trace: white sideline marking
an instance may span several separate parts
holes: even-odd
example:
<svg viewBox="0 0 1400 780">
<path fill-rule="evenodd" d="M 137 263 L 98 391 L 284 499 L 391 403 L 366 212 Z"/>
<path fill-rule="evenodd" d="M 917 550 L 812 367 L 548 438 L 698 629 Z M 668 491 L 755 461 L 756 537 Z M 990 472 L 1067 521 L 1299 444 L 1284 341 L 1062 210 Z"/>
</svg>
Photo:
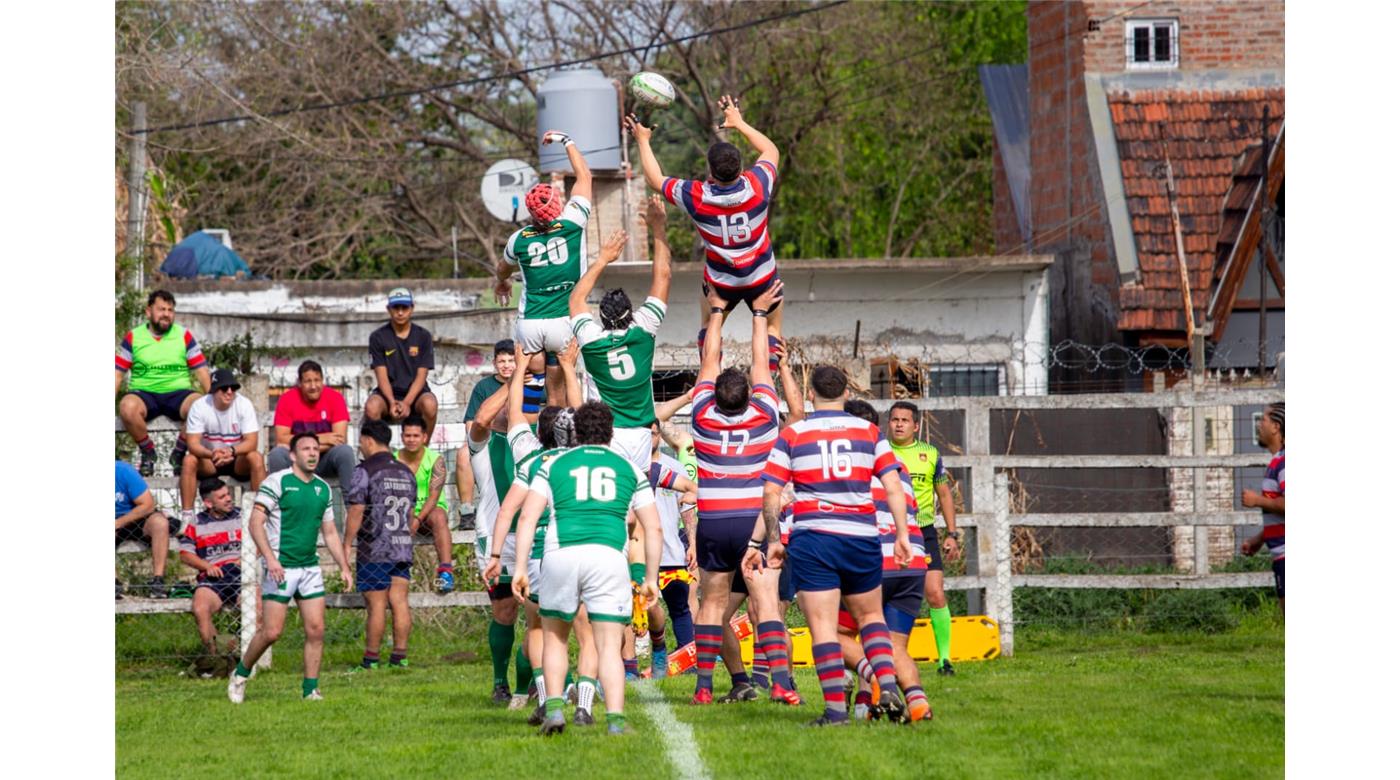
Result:
<svg viewBox="0 0 1400 780">
<path fill-rule="evenodd" d="M 668 759 L 675 769 L 677 776 L 693 780 L 710 780 L 710 775 L 700 755 L 699 749 L 690 726 L 676 719 L 654 682 L 634 684 L 633 689 L 637 698 L 641 701 L 646 714 L 662 734 Z"/>
</svg>

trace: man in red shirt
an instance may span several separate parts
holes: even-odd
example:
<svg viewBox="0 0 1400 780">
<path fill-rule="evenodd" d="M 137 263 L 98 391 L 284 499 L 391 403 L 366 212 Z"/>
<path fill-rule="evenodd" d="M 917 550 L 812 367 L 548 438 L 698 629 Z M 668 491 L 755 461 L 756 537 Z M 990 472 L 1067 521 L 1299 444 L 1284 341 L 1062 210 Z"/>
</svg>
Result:
<svg viewBox="0 0 1400 780">
<path fill-rule="evenodd" d="M 325 386 L 322 366 L 313 360 L 308 360 L 299 365 L 297 387 L 281 395 L 275 408 L 273 434 L 274 447 L 267 459 L 269 473 L 291 467 L 289 444 L 293 436 L 303 432 L 316 433 L 322 452 L 316 468 L 317 475 L 327 478 L 334 476 L 339 479 L 342 491 L 346 489 L 357 464 L 355 452 L 347 443 L 349 417 L 347 405 L 343 395 L 333 388 Z M 337 525 L 343 525 L 343 505 L 337 515 Z"/>
</svg>

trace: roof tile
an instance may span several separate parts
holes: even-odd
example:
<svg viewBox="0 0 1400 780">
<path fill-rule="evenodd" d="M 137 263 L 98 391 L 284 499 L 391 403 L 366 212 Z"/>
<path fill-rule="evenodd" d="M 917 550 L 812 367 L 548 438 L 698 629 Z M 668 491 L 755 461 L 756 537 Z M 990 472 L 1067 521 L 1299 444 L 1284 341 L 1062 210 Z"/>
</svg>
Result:
<svg viewBox="0 0 1400 780">
<path fill-rule="evenodd" d="M 1165 180 L 1154 175 L 1165 155 L 1170 158 L 1177 187 L 1177 202 L 1194 306 L 1200 311 L 1207 301 L 1220 252 L 1227 251 L 1238 224 L 1257 178 L 1259 151 L 1256 147 L 1263 132 L 1264 108 L 1269 107 L 1269 133 L 1276 134 L 1283 123 L 1284 91 L 1281 87 L 1238 91 L 1175 91 L 1171 90 L 1115 91 L 1108 94 L 1131 225 L 1137 244 L 1141 274 L 1140 284 L 1119 287 L 1120 330 L 1184 330 L 1184 324 L 1175 238 Z"/>
</svg>

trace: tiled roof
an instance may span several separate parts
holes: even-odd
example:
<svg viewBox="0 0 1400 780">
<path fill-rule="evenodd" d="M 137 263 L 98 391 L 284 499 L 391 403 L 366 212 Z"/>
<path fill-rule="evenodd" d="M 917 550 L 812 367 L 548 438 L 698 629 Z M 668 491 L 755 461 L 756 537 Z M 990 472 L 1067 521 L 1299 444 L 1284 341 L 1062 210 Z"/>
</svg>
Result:
<svg viewBox="0 0 1400 780">
<path fill-rule="evenodd" d="M 1271 135 L 1277 133 L 1284 116 L 1283 88 L 1230 91 L 1187 91 L 1159 90 L 1109 93 L 1108 98 L 1119 154 L 1126 202 L 1136 245 L 1140 273 L 1138 282 L 1120 287 L 1118 327 L 1122 330 L 1185 331 L 1178 264 L 1165 177 L 1158 168 L 1167 156 L 1171 160 L 1196 323 L 1202 324 L 1211 289 L 1226 197 L 1230 192 L 1242 151 L 1261 139 L 1264 108 L 1269 107 Z"/>
</svg>

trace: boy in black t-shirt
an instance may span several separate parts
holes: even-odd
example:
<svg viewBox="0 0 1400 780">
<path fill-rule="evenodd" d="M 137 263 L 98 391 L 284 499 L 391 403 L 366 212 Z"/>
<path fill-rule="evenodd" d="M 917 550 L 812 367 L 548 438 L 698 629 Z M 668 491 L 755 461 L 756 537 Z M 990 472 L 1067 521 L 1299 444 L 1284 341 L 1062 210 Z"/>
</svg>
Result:
<svg viewBox="0 0 1400 780">
<path fill-rule="evenodd" d="M 427 385 L 428 374 L 434 367 L 432 336 L 425 328 L 411 323 L 413 300 L 410 290 L 400 287 L 390 291 L 387 309 L 390 315 L 390 322 L 372 332 L 369 339 L 370 364 L 376 378 L 376 389 L 366 401 L 365 414 L 368 419 L 386 419 L 397 423 L 415 412 L 425 420 L 425 435 L 431 440 L 438 409 L 437 399 Z"/>
</svg>

